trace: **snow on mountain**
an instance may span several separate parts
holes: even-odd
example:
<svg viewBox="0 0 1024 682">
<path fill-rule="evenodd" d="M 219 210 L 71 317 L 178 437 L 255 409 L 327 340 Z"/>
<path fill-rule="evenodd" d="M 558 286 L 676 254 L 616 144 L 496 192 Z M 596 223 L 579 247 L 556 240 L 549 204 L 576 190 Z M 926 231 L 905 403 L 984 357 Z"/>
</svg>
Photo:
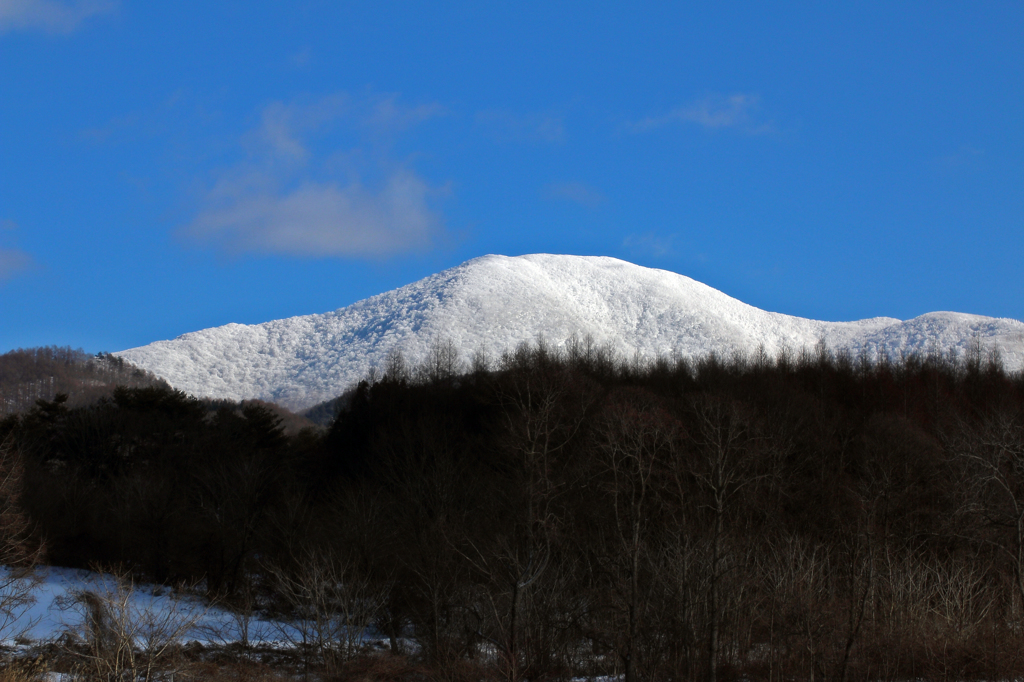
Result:
<svg viewBox="0 0 1024 682">
<path fill-rule="evenodd" d="M 680 274 L 635 265 L 613 258 L 537 254 L 517 257 L 489 255 L 329 313 L 296 317 L 252 325 L 232 324 L 185 334 L 178 338 L 120 352 L 121 357 L 160 376 L 176 388 L 198 396 L 239 400 L 259 397 L 297 410 L 334 397 L 362 378 L 374 366 L 381 367 L 389 351 L 397 347 L 412 364 L 423 361 L 435 340 L 451 339 L 466 357 L 479 350 L 494 358 L 522 343 L 543 339 L 556 347 L 573 335 L 588 335 L 630 358 L 636 351 L 647 357 L 677 353 L 690 358 L 713 352 L 753 351 L 762 343 L 770 355 L 785 347 L 798 351 L 823 339 L 830 347 L 894 352 L 957 348 L 963 353 L 977 337 L 985 349 L 998 349 L 1008 370 L 1024 368 L 1024 322 L 948 312 L 930 313 L 908 321 L 880 318 L 838 323 L 811 320 L 759 310 Z"/>
</svg>

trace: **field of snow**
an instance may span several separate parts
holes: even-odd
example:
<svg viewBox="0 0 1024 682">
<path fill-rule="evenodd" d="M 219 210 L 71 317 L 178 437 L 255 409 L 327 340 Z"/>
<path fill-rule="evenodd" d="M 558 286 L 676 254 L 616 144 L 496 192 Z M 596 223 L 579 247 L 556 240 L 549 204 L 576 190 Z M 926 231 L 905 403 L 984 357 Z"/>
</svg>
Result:
<svg viewBox="0 0 1024 682">
<path fill-rule="evenodd" d="M 43 566 L 37 568 L 25 584 L 30 586 L 30 600 L 23 607 L 12 609 L 9 620 L 0 619 L 0 647 L 16 652 L 30 651 L 33 645 L 57 641 L 67 634 L 82 635 L 87 616 L 77 596 L 89 592 L 100 596 L 112 610 L 114 618 L 130 625 L 136 646 L 143 649 L 168 639 L 183 644 L 194 643 L 215 647 L 241 643 L 243 639 L 238 616 L 190 594 L 179 593 L 163 586 L 118 581 L 110 575 L 81 570 Z M 256 648 L 282 650 L 295 647 L 303 638 L 293 623 L 264 618 L 254 614 L 248 621 L 248 643 Z M 370 629 L 359 638 L 361 644 L 380 651 L 388 648 L 387 640 Z M 12 586 L 9 568 L 0 566 L 0 585 Z M 574 678 L 580 682 L 613 682 L 621 677 Z M 418 648 L 413 640 L 403 638 L 403 650 L 414 651 Z M 0 607 L 5 604 L 4 597 L 11 591 L 0 588 Z M 50 673 L 48 679 L 66 679 L 60 673 Z"/>
<path fill-rule="evenodd" d="M 162 586 L 136 584 L 126 588 L 111 576 L 82 570 L 43 566 L 36 569 L 30 582 L 31 601 L 23 607 L 14 609 L 13 616 L 0 630 L 0 644 L 8 646 L 57 640 L 64 632 L 79 632 L 86 614 L 75 596 L 87 592 L 92 592 L 114 603 L 122 603 L 125 615 L 140 624 L 139 638 L 157 626 L 175 630 L 178 639 L 185 642 L 196 641 L 203 644 L 225 644 L 242 640 L 239 620 L 229 611 L 209 604 L 193 595 L 181 594 Z M 288 624 L 257 617 L 249 621 L 249 641 L 254 644 L 280 645 L 288 639 L 294 639 L 294 632 Z M 0 566 L 0 583 L 7 582 L 8 569 Z"/>
<path fill-rule="evenodd" d="M 1024 322 L 948 312 L 930 313 L 908 321 L 883 317 L 851 322 L 817 321 L 759 310 L 683 275 L 634 265 L 614 258 L 538 254 L 517 257 L 483 256 L 393 291 L 387 292 L 329 313 L 289 318 L 255 325 L 228 324 L 117 353 L 121 357 L 167 380 L 174 387 L 197 396 L 238 400 L 258 398 L 299 410 L 336 396 L 382 363 L 392 349 L 400 349 L 410 363 L 421 363 L 436 340 L 451 339 L 466 358 L 480 350 L 494 358 L 524 342 L 544 340 L 557 347 L 573 336 L 591 335 L 600 344 L 606 344 L 625 357 L 679 354 L 686 357 L 754 350 L 762 343 L 770 355 L 785 347 L 797 351 L 824 339 L 830 347 L 875 353 L 958 349 L 964 353 L 977 338 L 985 349 L 998 349 L 1008 370 L 1024 368 Z"/>
</svg>

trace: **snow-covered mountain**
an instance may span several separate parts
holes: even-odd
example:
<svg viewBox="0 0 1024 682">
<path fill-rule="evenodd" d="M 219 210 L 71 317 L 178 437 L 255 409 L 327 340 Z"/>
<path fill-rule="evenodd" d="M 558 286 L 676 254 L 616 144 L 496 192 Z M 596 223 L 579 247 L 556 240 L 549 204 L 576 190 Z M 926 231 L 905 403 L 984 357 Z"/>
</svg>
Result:
<svg viewBox="0 0 1024 682">
<path fill-rule="evenodd" d="M 168 381 L 172 386 L 197 396 L 234 399 L 260 398 L 299 410 L 335 396 L 366 375 L 373 365 L 381 367 L 389 351 L 398 347 L 410 363 L 422 362 L 435 340 L 451 339 L 466 357 L 479 350 L 493 358 L 525 341 L 532 342 L 541 337 L 556 347 L 572 336 L 589 334 L 623 354 L 699 356 L 711 352 L 753 351 L 761 343 L 771 355 L 783 347 L 799 350 L 823 339 L 833 348 L 899 351 L 960 348 L 964 352 L 977 337 L 986 349 L 998 349 L 1008 370 L 1024 368 L 1024 322 L 948 312 L 930 313 L 908 321 L 884 318 L 834 323 L 806 319 L 759 310 L 680 274 L 642 267 L 609 257 L 542 255 L 511 257 L 491 255 L 477 258 L 417 282 L 328 313 L 295 317 L 253 325 L 231 324 L 187 334 L 116 354 Z"/>
</svg>

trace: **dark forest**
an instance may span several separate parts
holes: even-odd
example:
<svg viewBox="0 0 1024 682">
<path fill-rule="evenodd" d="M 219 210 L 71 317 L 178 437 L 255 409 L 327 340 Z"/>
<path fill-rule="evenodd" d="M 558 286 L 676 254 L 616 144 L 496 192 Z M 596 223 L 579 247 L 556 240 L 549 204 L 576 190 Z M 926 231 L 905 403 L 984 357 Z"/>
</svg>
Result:
<svg viewBox="0 0 1024 682">
<path fill-rule="evenodd" d="M 466 370 L 450 344 L 438 344 L 425 366 L 410 369 L 400 355 L 338 400 L 330 427 L 285 431 L 280 416 L 264 404 L 212 406 L 162 385 L 121 386 L 105 397 L 73 406 L 60 394 L 0 421 L 0 437 L 22 478 L 20 506 L 48 563 L 77 567 L 126 567 L 141 578 L 167 583 L 192 581 L 223 603 L 288 616 L 315 601 L 343 608 L 391 639 L 393 656 L 414 660 L 435 679 L 567 680 L 580 675 L 619 674 L 634 680 L 805 680 L 990 679 L 1024 675 L 1024 379 L 981 352 L 866 359 L 820 347 L 802 353 L 623 362 L 589 343 L 572 341 L 564 350 L 526 345 L 492 363 L 478 356 Z M 361 653 L 339 645 L 315 651 L 317 666 L 336 671 Z"/>
</svg>

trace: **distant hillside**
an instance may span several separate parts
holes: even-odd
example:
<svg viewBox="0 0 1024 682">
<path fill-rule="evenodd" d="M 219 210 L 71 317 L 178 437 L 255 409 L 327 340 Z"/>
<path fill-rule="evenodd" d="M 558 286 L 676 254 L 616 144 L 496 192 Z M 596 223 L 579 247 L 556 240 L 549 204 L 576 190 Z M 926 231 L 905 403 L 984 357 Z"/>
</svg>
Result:
<svg viewBox="0 0 1024 682">
<path fill-rule="evenodd" d="M 86 404 L 110 393 L 117 384 L 133 388 L 148 386 L 167 386 L 167 382 L 147 371 L 139 368 L 123 358 L 108 354 L 93 355 L 67 347 L 41 347 L 13 350 L 0 356 L 0 415 L 22 412 L 33 407 L 38 399 L 51 400 L 58 394 L 68 394 L 70 407 Z"/>
<path fill-rule="evenodd" d="M 314 419 L 307 413 L 297 414 L 277 404 L 259 400 L 249 400 L 238 402 L 223 400 L 205 399 L 202 403 L 207 412 L 211 415 L 222 409 L 227 409 L 238 416 L 243 416 L 247 408 L 254 407 L 259 407 L 267 410 L 279 420 L 279 425 L 286 436 L 293 436 L 307 429 L 311 429 L 318 432 L 329 426 L 334 416 L 333 412 L 330 419 L 322 420 Z"/>
<path fill-rule="evenodd" d="M 642 267 L 613 258 L 543 255 L 514 257 L 486 256 L 330 313 L 289 318 L 255 325 L 227 324 L 116 354 L 166 379 L 173 387 L 198 396 L 233 400 L 262 399 L 300 410 L 336 397 L 375 368 L 381 371 L 392 351 L 401 351 L 407 363 L 422 365 L 440 340 L 449 341 L 464 361 L 477 352 L 493 359 L 523 343 L 541 339 L 558 348 L 571 337 L 586 338 L 625 357 L 679 356 L 689 358 L 737 352 L 752 353 L 761 346 L 772 357 L 787 347 L 796 353 L 824 341 L 831 349 L 843 348 L 875 358 L 883 354 L 943 352 L 999 351 L 1007 370 L 1016 371 L 1024 367 L 1024 322 L 948 312 L 930 313 L 908 321 L 880 318 L 849 322 L 816 321 L 760 310 L 680 274 Z"/>
</svg>

